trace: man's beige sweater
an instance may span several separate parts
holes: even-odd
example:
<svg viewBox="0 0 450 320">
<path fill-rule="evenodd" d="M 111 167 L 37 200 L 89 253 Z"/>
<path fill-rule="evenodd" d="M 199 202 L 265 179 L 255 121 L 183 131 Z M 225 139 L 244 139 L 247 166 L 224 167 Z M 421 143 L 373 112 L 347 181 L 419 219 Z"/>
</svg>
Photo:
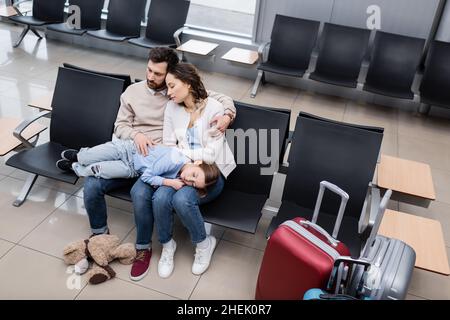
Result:
<svg viewBox="0 0 450 320">
<path fill-rule="evenodd" d="M 157 92 L 151 92 L 148 87 L 146 81 L 142 81 L 128 87 L 126 91 L 121 96 L 121 104 L 115 124 L 115 128 L 114 132 L 117 137 L 121 139 L 134 139 L 135 135 L 140 132 L 157 143 L 162 143 L 162 138 L 164 113 L 167 103 L 169 100 L 165 93 Z M 208 91 L 209 96 L 222 103 L 224 107 L 225 113 L 231 113 L 234 118 L 236 110 L 232 99 L 224 95 L 212 91 Z"/>
</svg>

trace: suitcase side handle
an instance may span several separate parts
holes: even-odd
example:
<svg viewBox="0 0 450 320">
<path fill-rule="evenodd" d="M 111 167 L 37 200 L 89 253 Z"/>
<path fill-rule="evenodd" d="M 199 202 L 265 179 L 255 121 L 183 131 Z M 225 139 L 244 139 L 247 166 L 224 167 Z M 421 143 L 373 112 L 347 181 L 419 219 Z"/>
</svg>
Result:
<svg viewBox="0 0 450 320">
<path fill-rule="evenodd" d="M 309 221 L 305 220 L 301 220 L 299 223 L 304 226 L 310 227 L 314 229 L 325 237 L 326 237 L 327 241 L 334 247 L 337 247 L 339 243 L 339 241 L 335 239 L 324 229 L 318 225 Z"/>
<path fill-rule="evenodd" d="M 316 203 L 312 220 L 311 219 L 312 223 L 316 224 L 320 209 L 325 189 L 328 189 L 333 192 L 337 194 L 341 197 L 341 201 L 338 213 L 332 235 L 333 238 L 337 238 L 341 223 L 347 203 L 349 199 L 349 195 L 343 190 L 337 186 L 327 181 L 320 181 L 320 187 L 319 192 Z"/>
<path fill-rule="evenodd" d="M 339 292 L 340 283 L 338 283 L 342 281 L 342 277 L 339 277 L 338 272 L 343 263 L 349 264 L 352 267 L 348 270 L 346 278 L 348 282 L 352 276 L 354 265 L 360 265 L 364 267 L 364 271 L 367 271 L 371 267 L 371 263 L 364 259 L 357 259 L 347 256 L 340 256 L 335 260 L 333 269 L 330 276 L 329 281 L 327 285 L 327 290 L 331 290 L 335 281 L 336 281 L 336 288 Z M 358 286 L 362 286 L 361 282 Z"/>
</svg>

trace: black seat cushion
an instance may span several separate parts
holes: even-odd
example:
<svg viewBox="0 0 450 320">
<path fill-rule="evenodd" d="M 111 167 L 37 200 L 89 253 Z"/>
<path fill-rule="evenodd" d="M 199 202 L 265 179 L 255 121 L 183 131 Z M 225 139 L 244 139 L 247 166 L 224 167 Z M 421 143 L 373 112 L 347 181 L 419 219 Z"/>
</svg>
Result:
<svg viewBox="0 0 450 320">
<path fill-rule="evenodd" d="M 133 36 L 125 36 L 116 34 L 111 32 L 104 29 L 100 30 L 92 31 L 88 31 L 87 34 L 89 35 L 98 38 L 106 40 L 115 41 L 119 42 L 124 41 L 128 39 L 133 38 Z"/>
<path fill-rule="evenodd" d="M 363 90 L 377 94 L 383 95 L 396 98 L 405 99 L 412 99 L 414 98 L 414 94 L 410 89 L 406 89 L 401 87 L 397 88 L 391 85 L 387 85 L 384 87 L 381 85 L 376 86 L 378 87 L 374 87 L 366 83 L 363 88 Z"/>
<path fill-rule="evenodd" d="M 259 221 L 261 216 L 261 212 L 267 198 L 265 195 L 251 194 L 226 188 L 225 189 L 218 198 L 211 202 L 201 206 L 201 211 L 205 221 L 214 224 L 251 233 L 255 233 Z"/>
<path fill-rule="evenodd" d="M 425 39 L 411 37 L 379 31 L 376 32 L 369 66 L 366 77 L 364 90 L 378 94 L 404 99 L 414 99 L 414 94 L 411 90 L 417 70 L 421 60 Z"/>
<path fill-rule="evenodd" d="M 61 159 L 61 152 L 68 148 L 60 144 L 53 142 L 49 142 L 31 149 L 22 151 L 9 158 L 5 165 L 14 167 L 18 169 L 33 173 L 50 178 L 69 183 L 74 184 L 77 182 L 78 178 L 75 174 L 61 171 L 55 165 L 57 160 Z"/>
<path fill-rule="evenodd" d="M 45 21 L 35 18 L 32 16 L 14 16 L 9 18 L 12 21 L 17 23 L 30 25 L 33 26 L 40 26 L 52 23 L 54 22 L 49 22 Z"/>
<path fill-rule="evenodd" d="M 145 37 L 142 37 L 138 38 L 130 39 L 128 42 L 134 45 L 135 45 L 147 48 L 160 47 L 165 47 L 163 46 L 170 47 L 174 47 L 177 45 L 174 43 L 164 43 L 149 39 L 150 38 Z"/>
<path fill-rule="evenodd" d="M 136 181 L 138 179 L 130 179 L 129 178 L 130 182 L 129 186 L 126 186 L 115 189 L 108 192 L 107 195 L 116 198 L 126 201 L 132 202 L 132 199 L 130 193 L 132 187 Z"/>
<path fill-rule="evenodd" d="M 450 65 L 449 61 L 450 53 L 450 43 L 441 41 L 433 41 L 430 46 L 425 66 L 425 69 L 420 87 L 421 101 L 423 103 L 446 108 L 450 108 Z"/>
<path fill-rule="evenodd" d="M 68 23 L 59 23 L 57 24 L 52 24 L 47 26 L 47 29 L 52 31 L 70 34 L 75 35 L 80 35 L 80 36 L 87 32 L 87 29 L 73 29 L 68 27 L 67 24 Z"/>
<path fill-rule="evenodd" d="M 360 257 L 362 242 L 358 234 L 358 220 L 353 217 L 344 215 L 338 235 L 338 240 L 344 243 L 349 249 L 353 257 Z M 302 217 L 311 221 L 313 210 L 299 206 L 292 202 L 284 201 L 282 204 L 276 217 L 273 218 L 265 236 L 270 236 L 275 229 L 283 222 L 297 217 Z M 336 215 L 332 215 L 322 212 L 320 212 L 317 224 L 326 230 L 331 236 L 336 219 Z"/>
<path fill-rule="evenodd" d="M 285 67 L 278 65 L 276 65 L 268 61 L 268 62 L 261 63 L 257 68 L 257 69 L 269 72 L 296 77 L 302 77 L 304 74 L 305 70 L 303 69 L 297 69 L 290 67 Z"/>
<path fill-rule="evenodd" d="M 356 88 L 357 86 L 357 81 L 352 77 L 340 76 L 328 74 L 325 76 L 320 74 L 316 72 L 312 72 L 310 76 L 310 79 L 334 85 L 347 87 L 352 88 Z"/>
</svg>

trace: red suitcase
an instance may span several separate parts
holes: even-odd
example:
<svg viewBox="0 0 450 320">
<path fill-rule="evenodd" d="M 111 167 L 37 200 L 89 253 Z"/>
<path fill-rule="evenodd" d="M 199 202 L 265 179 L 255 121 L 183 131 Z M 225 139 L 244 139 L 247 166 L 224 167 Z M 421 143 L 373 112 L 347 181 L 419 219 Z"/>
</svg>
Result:
<svg viewBox="0 0 450 320">
<path fill-rule="evenodd" d="M 273 233 L 269 239 L 264 255 L 258 278 L 255 296 L 256 300 L 301 300 L 308 289 L 315 288 L 326 289 L 335 260 L 340 256 L 349 256 L 350 252 L 347 247 L 336 239 L 348 199 L 348 194 L 336 186 L 326 181 L 322 181 L 312 220 L 312 223 L 300 217 L 287 221 L 280 225 Z M 316 223 L 325 188 L 329 189 L 341 196 L 341 203 L 332 237 Z"/>
</svg>

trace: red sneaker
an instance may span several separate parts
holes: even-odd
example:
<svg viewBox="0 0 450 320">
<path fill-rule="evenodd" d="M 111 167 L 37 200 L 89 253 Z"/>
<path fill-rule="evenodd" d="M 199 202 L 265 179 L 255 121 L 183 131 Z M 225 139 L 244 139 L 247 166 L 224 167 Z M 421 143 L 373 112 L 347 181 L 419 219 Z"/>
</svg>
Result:
<svg viewBox="0 0 450 320">
<path fill-rule="evenodd" d="M 135 261 L 133 263 L 130 274 L 130 279 L 134 281 L 138 281 L 145 277 L 149 270 L 151 255 L 152 254 L 151 249 L 145 249 L 141 250 L 137 250 L 136 255 Z"/>
</svg>

